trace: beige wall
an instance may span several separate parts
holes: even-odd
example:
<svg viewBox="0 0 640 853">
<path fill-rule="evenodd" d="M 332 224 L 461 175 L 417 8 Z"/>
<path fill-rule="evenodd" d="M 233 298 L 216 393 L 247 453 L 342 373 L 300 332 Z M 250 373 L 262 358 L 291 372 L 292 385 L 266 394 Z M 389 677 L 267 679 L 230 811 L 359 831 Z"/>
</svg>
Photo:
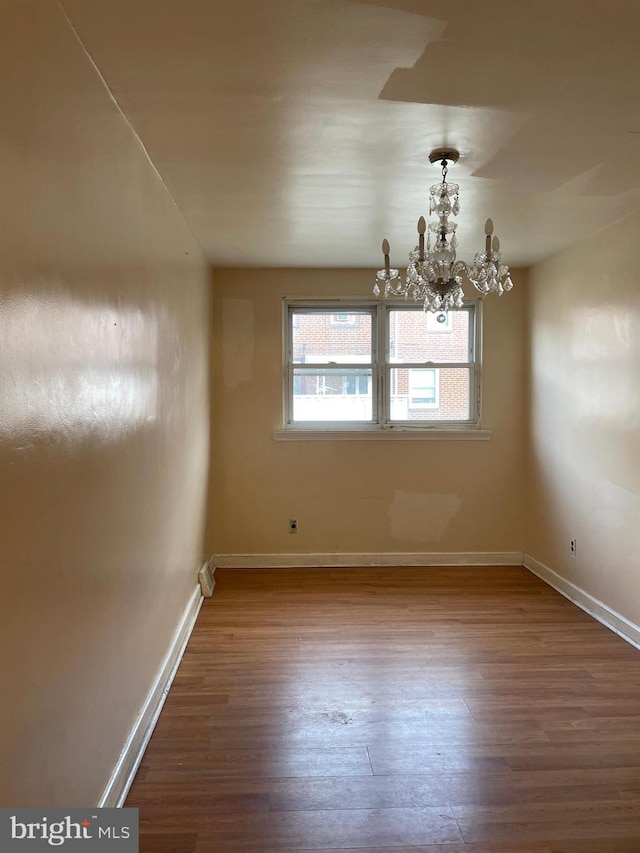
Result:
<svg viewBox="0 0 640 853">
<path fill-rule="evenodd" d="M 97 803 L 193 590 L 202 554 L 208 444 L 208 268 L 168 194 L 52 0 L 4 1 L 0 10 L 0 458 L 0 805 L 82 805 Z"/>
<path fill-rule="evenodd" d="M 635 215 L 532 269 L 528 316 L 531 342 L 531 450 L 529 467 L 527 553 L 634 622 L 640 623 L 640 295 L 637 278 L 640 250 L 638 239 L 640 216 Z M 577 537 L 577 557 L 570 557 L 569 540 Z"/>
<path fill-rule="evenodd" d="M 213 476 L 215 481 L 212 515 L 216 523 L 209 549 L 218 554 L 451 552 L 466 551 L 521 551 L 524 534 L 523 441 L 524 276 L 517 273 L 515 290 L 504 298 L 488 299 L 485 304 L 484 388 L 484 425 L 494 431 L 489 442 L 404 441 L 275 442 L 272 431 L 281 426 L 282 338 L 282 297 L 345 296 L 370 296 L 373 273 L 355 270 L 217 270 L 214 306 L 214 335 L 216 350 Z M 299 520 L 298 536 L 288 534 L 288 518 Z"/>
</svg>

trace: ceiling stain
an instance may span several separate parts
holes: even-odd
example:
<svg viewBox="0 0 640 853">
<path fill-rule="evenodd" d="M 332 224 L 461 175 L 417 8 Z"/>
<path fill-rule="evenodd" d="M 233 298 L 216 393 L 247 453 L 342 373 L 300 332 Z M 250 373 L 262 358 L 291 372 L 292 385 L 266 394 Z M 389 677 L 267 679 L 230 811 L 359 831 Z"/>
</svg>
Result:
<svg viewBox="0 0 640 853">
<path fill-rule="evenodd" d="M 606 167 L 611 151 L 622 145 L 631 116 L 640 117 L 640 95 L 637 85 L 637 61 L 640 14 L 637 5 L 619 0 L 581 4 L 537 0 L 523 5 L 510 2 L 474 3 L 452 0 L 444 7 L 439 2 L 400 0 L 396 2 L 366 3 L 424 15 L 447 15 L 440 38 L 427 43 L 421 56 L 411 68 L 395 68 L 380 92 L 380 99 L 407 103 L 440 104 L 478 109 L 497 108 L 524 114 L 526 120 L 515 135 L 494 151 L 491 158 L 472 172 L 475 176 L 509 181 L 532 191 L 548 192 L 599 166 Z M 640 187 L 640 164 L 634 155 L 625 165 L 625 181 L 606 180 L 609 169 L 603 167 L 601 179 L 593 175 L 582 184 L 581 195 L 616 195 L 627 189 Z"/>
</svg>

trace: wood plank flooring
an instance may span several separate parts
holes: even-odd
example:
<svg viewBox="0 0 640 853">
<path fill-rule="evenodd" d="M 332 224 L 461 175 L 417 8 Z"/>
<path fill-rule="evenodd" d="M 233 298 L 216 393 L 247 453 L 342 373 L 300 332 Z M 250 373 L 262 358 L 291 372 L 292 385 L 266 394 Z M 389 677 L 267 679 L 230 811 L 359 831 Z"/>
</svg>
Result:
<svg viewBox="0 0 640 853">
<path fill-rule="evenodd" d="M 640 653 L 522 568 L 457 568 L 304 570 L 217 570 L 215 596 L 206 602 L 126 804 L 140 808 L 141 853 L 257 853 L 261 851 L 381 853 L 640 853 Z"/>
</svg>

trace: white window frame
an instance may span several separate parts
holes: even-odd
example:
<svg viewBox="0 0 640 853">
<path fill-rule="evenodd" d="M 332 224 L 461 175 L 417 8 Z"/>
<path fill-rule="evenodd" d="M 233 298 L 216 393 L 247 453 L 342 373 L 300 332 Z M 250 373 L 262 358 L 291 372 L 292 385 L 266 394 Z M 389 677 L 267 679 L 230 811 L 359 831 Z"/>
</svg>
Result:
<svg viewBox="0 0 640 853">
<path fill-rule="evenodd" d="M 482 438 L 488 438 L 490 434 L 481 429 L 481 350 L 482 304 L 479 300 L 467 301 L 461 310 L 469 312 L 469 349 L 467 362 L 392 362 L 389 357 L 389 311 L 416 310 L 416 304 L 350 299 L 313 300 L 283 299 L 283 429 L 277 431 L 276 438 L 284 438 L 286 433 L 317 433 L 320 438 L 322 434 L 364 432 L 377 434 L 404 433 L 422 434 L 426 438 L 428 433 L 449 434 L 453 437 L 464 437 L 461 433 L 483 433 Z M 302 366 L 293 362 L 293 316 L 298 313 L 325 313 L 329 315 L 343 314 L 349 312 L 370 313 L 372 317 L 372 362 L 339 363 L 339 367 L 347 369 L 372 369 L 372 419 L 367 421 L 293 421 L 293 383 L 294 369 Z M 463 368 L 469 370 L 470 416 L 467 420 L 390 421 L 390 403 L 391 369 L 430 369 Z M 315 364 L 305 362 L 305 368 L 327 368 L 327 362 Z M 436 408 L 431 404 L 425 404 L 421 409 Z"/>
</svg>

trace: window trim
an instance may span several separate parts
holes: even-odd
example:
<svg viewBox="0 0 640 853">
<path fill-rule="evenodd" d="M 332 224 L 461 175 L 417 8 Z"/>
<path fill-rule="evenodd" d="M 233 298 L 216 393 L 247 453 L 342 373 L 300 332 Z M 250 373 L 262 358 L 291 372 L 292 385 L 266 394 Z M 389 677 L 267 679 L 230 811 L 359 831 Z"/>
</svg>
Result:
<svg viewBox="0 0 640 853">
<path fill-rule="evenodd" d="M 303 438 L 330 438 L 337 434 L 355 438 L 368 437 L 427 438 L 488 439 L 492 433 L 482 427 L 482 300 L 466 300 L 463 309 L 470 312 L 469 362 L 440 362 L 410 363 L 390 362 L 386 334 L 389 310 L 416 310 L 416 303 L 402 304 L 390 301 L 339 297 L 306 299 L 284 297 L 283 302 L 282 369 L 282 426 L 273 432 L 277 440 L 295 439 L 296 434 Z M 292 421 L 292 391 L 294 366 L 292 349 L 294 312 L 336 314 L 349 311 L 372 314 L 372 421 Z M 388 375 L 390 370 L 398 367 L 424 369 L 469 368 L 470 418 L 464 421 L 390 421 L 387 409 L 390 404 Z M 338 364 L 346 369 L 357 368 L 369 368 L 369 363 Z M 327 364 L 304 364 L 305 368 L 326 368 Z"/>
</svg>

